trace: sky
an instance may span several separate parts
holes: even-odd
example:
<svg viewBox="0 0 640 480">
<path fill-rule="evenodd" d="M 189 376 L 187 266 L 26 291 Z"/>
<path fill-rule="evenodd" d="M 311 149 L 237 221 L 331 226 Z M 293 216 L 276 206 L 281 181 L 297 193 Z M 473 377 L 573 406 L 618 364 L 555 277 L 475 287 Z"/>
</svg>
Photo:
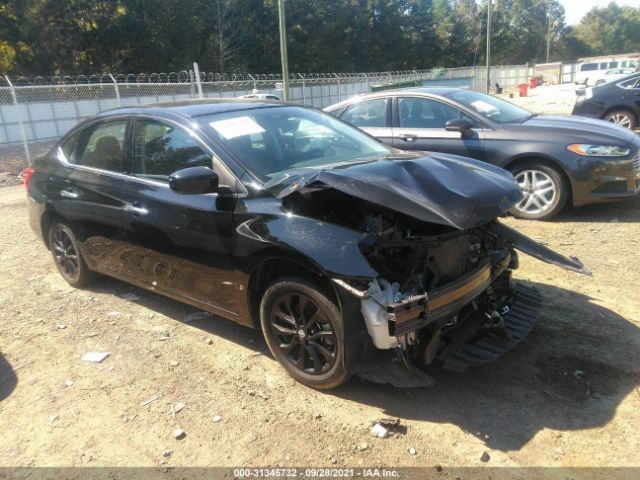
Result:
<svg viewBox="0 0 640 480">
<path fill-rule="evenodd" d="M 567 25 L 576 25 L 580 20 L 588 11 L 594 7 L 603 7 L 609 4 L 611 0 L 560 0 L 560 3 L 565 7 L 565 19 Z M 640 0 L 612 0 L 620 6 L 629 6 L 640 7 Z"/>
</svg>

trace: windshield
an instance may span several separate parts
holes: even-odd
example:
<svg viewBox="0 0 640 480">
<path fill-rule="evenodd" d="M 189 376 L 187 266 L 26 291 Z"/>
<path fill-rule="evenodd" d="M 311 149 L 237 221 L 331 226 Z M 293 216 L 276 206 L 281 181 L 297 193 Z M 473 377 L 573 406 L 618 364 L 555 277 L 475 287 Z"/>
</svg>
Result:
<svg viewBox="0 0 640 480">
<path fill-rule="evenodd" d="M 500 99 L 489 95 L 467 90 L 461 90 L 448 94 L 447 96 L 473 110 L 484 117 L 492 121 L 503 124 L 506 123 L 520 123 L 533 116 L 531 112 Z"/>
<path fill-rule="evenodd" d="M 327 114 L 299 107 L 273 107 L 245 110 L 204 117 L 204 123 L 212 130 L 215 137 L 250 171 L 264 182 L 287 170 L 305 168 L 318 168 L 379 158 L 390 153 L 390 149 L 362 132 L 339 121 Z"/>
</svg>

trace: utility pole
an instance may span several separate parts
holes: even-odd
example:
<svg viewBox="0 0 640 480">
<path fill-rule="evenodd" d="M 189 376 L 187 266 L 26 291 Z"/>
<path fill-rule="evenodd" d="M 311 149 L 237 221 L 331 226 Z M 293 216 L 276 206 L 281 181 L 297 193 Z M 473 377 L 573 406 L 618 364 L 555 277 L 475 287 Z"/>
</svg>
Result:
<svg viewBox="0 0 640 480">
<path fill-rule="evenodd" d="M 280 48 L 282 69 L 283 91 L 283 100 L 288 102 L 289 96 L 289 72 L 288 68 L 287 45 L 286 33 L 285 12 L 285 0 L 278 0 L 279 27 L 280 41 Z"/>
<path fill-rule="evenodd" d="M 548 4 L 547 13 L 547 22 L 548 26 L 547 33 L 546 54 L 546 63 L 549 63 L 550 54 L 550 50 L 551 28 L 551 0 L 549 0 Z"/>
<path fill-rule="evenodd" d="M 492 0 L 487 0 L 487 22 L 486 43 L 487 41 L 486 50 L 486 93 L 489 94 L 490 92 L 491 79 L 490 78 L 491 44 L 491 24 L 492 4 Z"/>
</svg>

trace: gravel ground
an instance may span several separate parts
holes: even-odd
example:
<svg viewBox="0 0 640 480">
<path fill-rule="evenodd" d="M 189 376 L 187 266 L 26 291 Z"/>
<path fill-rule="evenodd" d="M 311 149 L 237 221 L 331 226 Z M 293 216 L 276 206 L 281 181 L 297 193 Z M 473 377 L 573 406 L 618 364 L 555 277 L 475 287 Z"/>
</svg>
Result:
<svg viewBox="0 0 640 480">
<path fill-rule="evenodd" d="M 640 295 L 640 200 L 570 210 L 553 222 L 525 222 L 507 218 L 506 222 L 562 253 L 579 256 L 593 271 L 593 277 L 580 276 L 523 256 L 517 279 L 537 287 L 545 297 L 541 320 L 526 341 L 498 363 L 463 374 L 435 371 L 436 386 L 408 391 L 354 380 L 334 391 L 318 392 L 293 382 L 270 356 L 260 333 L 217 318 L 186 321 L 193 308 L 105 277 L 89 290 L 72 290 L 58 275 L 47 250 L 35 238 L 27 226 L 24 189 L 16 186 L 0 189 L 0 302 L 0 466 L 407 466 L 640 466 Z M 370 436 L 371 424 L 383 418 L 399 419 L 400 425 L 386 440 Z M 86 363 L 80 359 L 88 350 L 111 353 L 102 363 Z M 178 427 L 187 434 L 182 440 L 173 438 Z M 131 292 L 133 301 L 121 297 Z"/>
</svg>

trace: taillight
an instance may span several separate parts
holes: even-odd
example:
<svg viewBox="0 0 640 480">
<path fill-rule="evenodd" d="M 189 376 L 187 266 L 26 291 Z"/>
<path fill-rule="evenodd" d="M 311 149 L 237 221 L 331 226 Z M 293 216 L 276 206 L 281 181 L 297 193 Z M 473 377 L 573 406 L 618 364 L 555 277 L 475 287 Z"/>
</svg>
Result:
<svg viewBox="0 0 640 480">
<path fill-rule="evenodd" d="M 22 175 L 25 187 L 28 190 L 31 179 L 34 173 L 33 169 L 29 167 L 28 167 L 24 169 L 23 168 Z"/>
</svg>

